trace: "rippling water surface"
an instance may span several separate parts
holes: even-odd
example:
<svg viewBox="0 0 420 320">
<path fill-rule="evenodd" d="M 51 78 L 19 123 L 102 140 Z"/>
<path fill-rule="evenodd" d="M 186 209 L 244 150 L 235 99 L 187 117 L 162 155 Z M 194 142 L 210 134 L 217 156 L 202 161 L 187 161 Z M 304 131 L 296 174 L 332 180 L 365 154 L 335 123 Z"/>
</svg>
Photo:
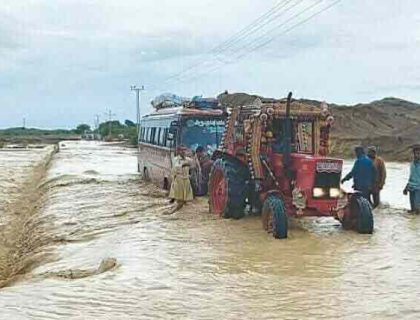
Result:
<svg viewBox="0 0 420 320">
<path fill-rule="evenodd" d="M 389 177 L 384 196 L 385 206 L 375 211 L 375 233 L 371 236 L 345 231 L 333 219 L 317 219 L 293 221 L 289 240 L 279 241 L 264 233 L 256 216 L 237 221 L 217 219 L 208 214 L 206 200 L 200 199 L 173 216 L 162 215 L 169 208 L 164 193 L 155 187 L 142 183 L 137 176 L 135 150 L 84 142 L 67 142 L 47 167 L 49 150 L 0 152 L 0 207 L 2 239 L 0 250 L 4 274 L 0 276 L 4 286 L 0 291 L 0 319 L 314 319 L 418 319 L 420 315 L 420 218 L 406 213 L 407 199 L 400 194 L 407 176 L 407 164 L 388 164 Z M 13 273 L 4 259 L 12 257 L 22 267 Z M 27 226 L 6 231 L 13 221 L 19 221 L 19 226 Z M 12 239 L 21 239 L 17 245 Z"/>
</svg>

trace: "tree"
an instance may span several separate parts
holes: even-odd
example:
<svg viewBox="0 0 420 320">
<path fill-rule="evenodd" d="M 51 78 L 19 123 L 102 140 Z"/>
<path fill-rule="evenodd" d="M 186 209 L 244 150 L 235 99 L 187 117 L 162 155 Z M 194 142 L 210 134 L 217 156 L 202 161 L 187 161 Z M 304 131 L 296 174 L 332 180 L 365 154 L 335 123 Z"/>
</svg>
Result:
<svg viewBox="0 0 420 320">
<path fill-rule="evenodd" d="M 128 120 L 124 120 L 126 121 L 124 122 L 127 127 L 136 127 L 136 125 L 133 121 L 126 119 Z"/>
<path fill-rule="evenodd" d="M 105 137 L 110 135 L 110 129 L 113 136 L 120 134 L 123 131 L 125 127 L 117 120 L 115 120 L 110 122 L 111 121 L 104 122 L 99 125 L 99 132 L 101 135 L 101 136 Z"/>
<path fill-rule="evenodd" d="M 90 131 L 91 129 L 89 125 L 85 124 L 79 124 L 76 128 L 75 132 L 79 134 L 82 134 L 86 132 L 86 131 Z"/>
</svg>

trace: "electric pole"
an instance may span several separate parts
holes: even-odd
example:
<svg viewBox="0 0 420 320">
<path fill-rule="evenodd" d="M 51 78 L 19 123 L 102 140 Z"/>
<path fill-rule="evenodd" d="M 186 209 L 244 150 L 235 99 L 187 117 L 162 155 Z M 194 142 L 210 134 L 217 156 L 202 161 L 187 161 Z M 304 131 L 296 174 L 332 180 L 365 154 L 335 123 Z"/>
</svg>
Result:
<svg viewBox="0 0 420 320">
<path fill-rule="evenodd" d="M 100 120 L 100 116 L 99 114 L 95 114 L 95 131 L 98 131 L 99 129 Z"/>
<path fill-rule="evenodd" d="M 94 132 L 94 138 L 95 140 L 99 140 L 99 130 L 100 118 L 99 114 L 95 114 L 95 118 L 94 123 L 95 127 Z"/>
<path fill-rule="evenodd" d="M 110 108 L 106 114 L 108 117 L 109 132 L 108 133 L 109 138 L 111 138 L 112 130 L 112 120 L 113 116 L 116 116 L 116 114 L 113 114 Z"/>
<path fill-rule="evenodd" d="M 140 127 L 140 120 L 141 116 L 140 111 L 140 91 L 144 91 L 144 87 L 142 84 L 142 86 L 138 88 L 138 87 L 134 85 L 135 86 L 131 86 L 131 91 L 135 91 L 136 93 L 136 104 L 137 120 L 136 125 L 137 123 L 137 137 L 139 137 Z"/>
</svg>

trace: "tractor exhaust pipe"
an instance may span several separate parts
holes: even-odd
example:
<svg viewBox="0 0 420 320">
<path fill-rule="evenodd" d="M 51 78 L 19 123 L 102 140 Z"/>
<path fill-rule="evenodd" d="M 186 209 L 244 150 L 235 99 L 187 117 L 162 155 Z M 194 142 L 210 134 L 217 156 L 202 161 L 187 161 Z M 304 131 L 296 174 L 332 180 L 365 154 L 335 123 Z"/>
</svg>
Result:
<svg viewBox="0 0 420 320">
<path fill-rule="evenodd" d="M 291 178 L 291 144 L 292 132 L 291 123 L 290 112 L 292 96 L 292 92 L 290 92 L 287 97 L 286 112 L 285 120 L 284 125 L 284 132 L 285 136 L 284 139 L 284 143 L 283 160 L 285 172 L 287 177 Z"/>
</svg>

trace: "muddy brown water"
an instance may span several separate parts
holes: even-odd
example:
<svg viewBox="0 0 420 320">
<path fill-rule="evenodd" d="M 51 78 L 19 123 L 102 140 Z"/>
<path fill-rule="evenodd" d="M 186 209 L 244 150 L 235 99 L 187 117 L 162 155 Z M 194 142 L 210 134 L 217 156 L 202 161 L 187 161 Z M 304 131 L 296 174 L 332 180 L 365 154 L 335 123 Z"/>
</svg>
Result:
<svg viewBox="0 0 420 320">
<path fill-rule="evenodd" d="M 135 150 L 107 146 L 92 142 L 67 142 L 47 166 L 51 149 L 0 152 L 0 307 L 0 319 L 338 319 L 420 319 L 420 218 L 406 213 L 407 199 L 400 194 L 407 175 L 407 164 L 388 164 L 389 178 L 384 194 L 386 204 L 375 212 L 375 232 L 372 236 L 343 231 L 335 221 L 330 219 L 312 219 L 292 221 L 289 240 L 279 241 L 264 233 L 258 217 L 249 217 L 239 221 L 217 219 L 209 215 L 205 199 L 200 199 L 172 217 L 161 214 L 169 209 L 165 195 L 161 190 L 140 181 L 136 171 Z"/>
</svg>

